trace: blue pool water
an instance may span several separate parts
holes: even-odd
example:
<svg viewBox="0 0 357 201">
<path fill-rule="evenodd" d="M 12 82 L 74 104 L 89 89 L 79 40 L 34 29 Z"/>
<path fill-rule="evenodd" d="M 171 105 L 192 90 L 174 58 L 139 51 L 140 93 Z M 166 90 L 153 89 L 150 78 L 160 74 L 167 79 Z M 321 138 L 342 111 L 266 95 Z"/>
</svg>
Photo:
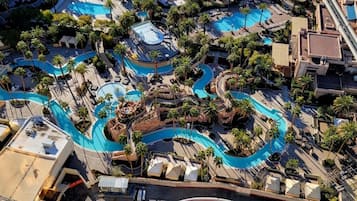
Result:
<svg viewBox="0 0 357 201">
<path fill-rule="evenodd" d="M 145 11 L 139 11 L 135 14 L 140 18 L 143 18 L 144 19 L 148 17 L 148 13 Z"/>
<path fill-rule="evenodd" d="M 78 15 L 93 15 L 91 16 L 100 15 L 106 15 L 110 14 L 110 9 L 105 7 L 104 5 L 91 3 L 85 2 L 72 2 L 72 3 L 68 5 L 68 9 L 72 12 Z"/>
<path fill-rule="evenodd" d="M 350 5 L 346 5 L 345 8 L 346 6 L 347 15 L 347 19 L 349 20 L 353 20 L 357 19 L 356 12 L 354 4 Z"/>
<path fill-rule="evenodd" d="M 208 93 L 205 88 L 207 84 L 209 84 L 214 77 L 214 74 L 210 66 L 204 64 L 200 64 L 199 67 L 203 72 L 203 74 L 201 78 L 196 81 L 192 87 L 192 89 L 195 95 L 197 95 L 200 99 L 209 97 L 212 99 L 216 98 L 216 96 L 217 95 Z"/>
<path fill-rule="evenodd" d="M 221 19 L 214 22 L 213 25 L 218 31 L 223 32 L 231 31 L 235 31 L 243 27 L 244 27 L 245 16 L 239 12 L 235 12 L 234 14 L 230 16 L 224 17 Z M 251 28 L 254 24 L 259 23 L 261 12 L 261 10 L 257 9 L 251 9 L 250 13 L 247 15 L 246 26 Z M 262 23 L 266 20 L 271 18 L 271 13 L 270 11 L 266 9 L 267 10 L 263 10 L 262 19 Z"/>
<path fill-rule="evenodd" d="M 138 65 L 127 58 L 124 58 L 124 61 L 125 67 L 131 70 L 138 76 L 142 76 L 144 77 L 150 74 L 151 74 L 155 73 L 155 69 L 150 67 L 146 67 Z M 165 74 L 169 73 L 173 71 L 173 69 L 172 65 L 166 65 L 164 66 L 159 66 L 157 72 L 160 74 Z M 121 64 L 121 59 L 120 55 L 113 54 L 118 63 Z"/>
<path fill-rule="evenodd" d="M 97 97 L 106 97 L 104 96 L 108 93 L 113 95 L 112 103 L 114 101 L 117 101 L 119 97 L 121 97 L 125 95 L 126 91 L 123 85 L 119 83 L 109 83 L 102 85 L 97 91 Z"/>
<path fill-rule="evenodd" d="M 131 90 L 133 91 L 128 91 L 125 96 L 125 100 L 135 102 L 137 102 L 141 100 L 142 93 L 140 91 L 136 90 Z"/>
<path fill-rule="evenodd" d="M 15 59 L 15 64 L 11 65 L 12 68 L 15 68 L 19 66 L 33 66 L 38 68 L 44 72 L 45 72 L 51 76 L 57 76 L 57 77 L 62 75 L 61 69 L 57 67 L 52 65 L 51 63 L 47 61 L 45 62 L 40 61 L 36 59 L 32 60 L 22 59 L 24 58 L 17 58 L 19 59 Z M 75 65 L 79 64 L 81 62 L 91 58 L 95 56 L 96 54 L 96 52 L 92 51 L 85 53 L 78 56 L 74 58 Z M 66 66 L 68 64 L 64 64 L 62 70 L 63 68 L 63 74 L 68 74 L 68 70 Z"/>
<path fill-rule="evenodd" d="M 268 37 L 264 37 L 262 40 L 264 45 L 271 45 L 273 41 L 272 38 Z"/>
</svg>

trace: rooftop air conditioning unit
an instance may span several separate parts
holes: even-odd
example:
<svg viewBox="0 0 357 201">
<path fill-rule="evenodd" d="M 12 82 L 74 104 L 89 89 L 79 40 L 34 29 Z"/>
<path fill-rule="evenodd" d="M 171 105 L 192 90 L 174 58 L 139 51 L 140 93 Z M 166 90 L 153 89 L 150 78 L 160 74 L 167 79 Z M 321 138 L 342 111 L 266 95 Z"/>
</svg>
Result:
<svg viewBox="0 0 357 201">
<path fill-rule="evenodd" d="M 53 140 L 47 139 L 42 142 L 42 143 L 45 148 L 49 148 L 53 146 L 54 142 Z"/>
</svg>

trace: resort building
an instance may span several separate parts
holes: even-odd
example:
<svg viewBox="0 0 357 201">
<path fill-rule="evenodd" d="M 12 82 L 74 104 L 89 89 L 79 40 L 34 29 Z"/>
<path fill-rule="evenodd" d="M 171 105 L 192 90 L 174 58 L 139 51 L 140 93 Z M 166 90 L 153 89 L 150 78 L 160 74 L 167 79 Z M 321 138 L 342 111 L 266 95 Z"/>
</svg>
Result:
<svg viewBox="0 0 357 201">
<path fill-rule="evenodd" d="M 0 153 L 0 167 L 3 171 L 0 172 L 0 183 L 7 185 L 0 188 L 0 196 L 4 197 L 11 200 L 19 200 L 24 201 L 29 200 L 42 200 L 45 196 L 47 191 L 51 189 L 64 164 L 67 159 L 73 152 L 73 143 L 69 136 L 62 130 L 49 121 L 40 117 L 32 117 L 27 120 L 22 127 L 4 149 Z"/>
</svg>

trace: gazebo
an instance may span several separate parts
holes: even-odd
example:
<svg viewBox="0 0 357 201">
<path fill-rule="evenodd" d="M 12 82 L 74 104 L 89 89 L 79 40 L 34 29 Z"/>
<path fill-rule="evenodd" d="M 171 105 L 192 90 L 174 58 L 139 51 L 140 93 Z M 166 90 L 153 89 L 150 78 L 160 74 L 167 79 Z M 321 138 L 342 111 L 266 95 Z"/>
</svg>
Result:
<svg viewBox="0 0 357 201">
<path fill-rule="evenodd" d="M 289 196 L 296 197 L 300 197 L 300 182 L 297 180 L 290 179 L 286 179 L 285 182 L 285 194 Z"/>
<path fill-rule="evenodd" d="M 150 163 L 147 170 L 147 175 L 149 176 L 160 177 L 163 170 L 164 163 L 162 163 L 164 162 L 158 159 L 152 159 L 150 162 Z"/>
<path fill-rule="evenodd" d="M 320 201 L 321 197 L 320 190 L 320 185 L 318 184 L 311 183 L 307 182 L 306 184 L 305 182 L 305 199 L 315 201 Z"/>
<path fill-rule="evenodd" d="M 60 46 L 63 46 L 61 47 L 66 46 L 68 48 L 77 48 L 78 42 L 75 37 L 71 36 L 63 36 L 60 40 L 59 42 Z"/>
</svg>

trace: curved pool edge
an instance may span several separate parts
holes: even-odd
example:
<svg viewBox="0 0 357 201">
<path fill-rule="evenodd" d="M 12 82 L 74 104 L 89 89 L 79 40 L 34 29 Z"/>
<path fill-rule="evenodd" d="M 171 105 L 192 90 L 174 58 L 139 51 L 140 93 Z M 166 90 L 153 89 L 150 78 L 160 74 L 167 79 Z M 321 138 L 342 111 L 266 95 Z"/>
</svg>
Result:
<svg viewBox="0 0 357 201">
<path fill-rule="evenodd" d="M 217 96 L 217 95 L 209 93 L 205 89 L 208 84 L 213 80 L 214 76 L 213 69 L 212 71 L 211 67 L 205 64 L 199 64 L 199 68 L 203 71 L 203 74 L 201 78 L 200 78 L 193 84 L 192 89 L 193 93 L 199 97 L 197 98 L 201 98 L 201 99 L 209 97 L 212 99 L 216 98 Z"/>
</svg>

